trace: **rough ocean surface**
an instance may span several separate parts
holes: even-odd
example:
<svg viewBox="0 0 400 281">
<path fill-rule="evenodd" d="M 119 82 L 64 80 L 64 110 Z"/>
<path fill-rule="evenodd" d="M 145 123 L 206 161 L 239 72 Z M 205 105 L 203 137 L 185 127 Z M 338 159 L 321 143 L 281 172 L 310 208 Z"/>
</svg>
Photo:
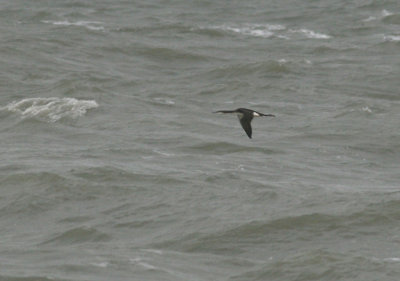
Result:
<svg viewBox="0 0 400 281">
<path fill-rule="evenodd" d="M 256 1 L 125 1 L 119 0 L 73 1 L 27 1 L 3 0 L 0 4 L 0 155 L 0 280 L 15 281 L 85 280 L 224 281 L 255 280 L 310 281 L 314 280 L 397 281 L 400 275 L 400 59 L 400 9 L 397 1 Z M 241 107 L 274 114 L 276 118 L 253 119 L 253 140 L 247 137 L 236 118 L 211 113 Z"/>
</svg>

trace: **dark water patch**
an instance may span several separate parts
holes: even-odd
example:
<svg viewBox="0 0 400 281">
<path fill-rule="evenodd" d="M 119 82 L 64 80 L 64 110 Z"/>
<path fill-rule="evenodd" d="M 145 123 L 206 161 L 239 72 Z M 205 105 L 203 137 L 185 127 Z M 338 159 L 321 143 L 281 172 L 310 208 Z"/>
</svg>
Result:
<svg viewBox="0 0 400 281">
<path fill-rule="evenodd" d="M 91 227 L 78 227 L 69 230 L 57 235 L 50 239 L 41 243 L 41 245 L 71 245 L 83 243 L 90 243 L 109 242 L 112 238 L 111 236 L 96 229 Z"/>
<path fill-rule="evenodd" d="M 138 221 L 133 221 L 129 222 L 119 223 L 114 226 L 117 228 L 130 228 L 134 229 L 141 228 L 148 228 L 156 222 L 152 220 L 136 220 Z"/>
<path fill-rule="evenodd" d="M 298 143 L 302 143 L 302 142 L 306 141 L 310 143 L 317 142 L 318 142 L 320 145 L 323 140 L 324 144 L 330 144 L 339 146 L 341 144 L 347 144 L 349 140 L 350 141 L 354 138 L 346 132 L 341 133 L 339 132 L 328 132 L 324 133 L 324 132 L 319 133 L 307 132 L 308 133 L 303 133 L 296 135 L 287 137 L 286 139 L 294 141 Z"/>
<path fill-rule="evenodd" d="M 218 184 L 216 183 L 228 185 L 231 184 L 235 184 L 241 178 L 237 170 L 234 170 L 230 171 L 225 171 L 219 172 L 213 175 L 207 175 L 204 179 L 205 182 L 209 183 Z"/>
<path fill-rule="evenodd" d="M 205 27 L 203 28 L 192 28 L 191 30 L 194 34 L 198 34 L 200 35 L 209 37 L 215 39 L 220 39 L 224 37 L 229 37 L 225 30 L 221 29 L 213 28 L 209 28 Z"/>
<path fill-rule="evenodd" d="M 278 154 L 282 152 L 278 150 L 270 149 L 264 147 L 250 146 L 241 145 L 225 142 L 206 142 L 208 143 L 199 144 L 183 147 L 180 148 L 184 151 L 188 151 L 211 154 L 218 155 L 222 155 L 243 152 L 257 152 L 269 155 L 274 154 Z"/>
<path fill-rule="evenodd" d="M 370 228 L 370 231 L 376 232 L 380 232 L 383 226 L 390 227 L 395 226 L 396 222 L 400 219 L 400 199 L 393 199 L 395 200 L 386 201 L 375 203 L 368 204 L 365 209 L 360 212 L 357 212 L 347 216 L 351 223 L 351 227 L 353 227 L 356 229 L 359 227 Z"/>
<path fill-rule="evenodd" d="M 38 187 L 40 188 L 44 187 L 45 188 L 49 187 L 49 185 L 56 186 L 63 186 L 67 185 L 67 179 L 64 177 L 54 173 L 46 172 L 19 172 L 21 173 L 16 173 L 3 177 L 2 182 L 2 187 L 19 187 L 19 190 L 24 187 L 27 187 L 33 190 Z"/>
<path fill-rule="evenodd" d="M 382 35 L 380 41 L 377 43 L 369 47 L 369 51 L 378 52 L 383 53 L 390 59 L 391 56 L 395 56 L 398 52 L 400 44 L 400 35 L 396 34 L 397 35 Z M 371 77 L 367 80 L 370 82 L 378 80 L 378 79 L 387 83 L 385 78 L 387 78 L 387 77 L 379 75 L 376 77 Z M 387 62 L 388 67 L 392 67 L 394 65 L 390 62 Z M 393 75 L 397 75 L 397 71 L 394 71 Z M 391 83 L 386 84 L 391 86 Z"/>
<path fill-rule="evenodd" d="M 182 149 L 186 150 L 202 152 L 204 153 L 208 152 L 213 154 L 222 155 L 242 151 L 247 149 L 247 147 L 245 146 L 224 142 L 207 142 L 209 143 L 205 143 L 188 146 Z"/>
<path fill-rule="evenodd" d="M 178 242 L 173 240 L 155 244 L 154 247 L 155 248 L 167 249 L 181 251 L 191 253 L 203 253 L 207 252 L 217 254 L 226 254 L 233 255 L 231 254 L 237 255 L 244 252 L 237 247 L 233 247 L 230 241 L 225 240 L 224 243 L 220 243 L 217 238 L 212 236 L 208 238 L 206 235 L 199 233 L 193 233 L 180 238 Z"/>
<path fill-rule="evenodd" d="M 398 200 L 394 200 L 386 203 L 376 203 L 367 205 L 359 211 L 335 215 L 319 213 L 307 214 L 295 216 L 289 216 L 267 221 L 257 221 L 245 223 L 239 226 L 212 233 L 203 233 L 199 232 L 186 235 L 175 240 L 165 241 L 156 245 L 157 247 L 182 251 L 187 252 L 207 252 L 215 254 L 223 254 L 236 255 L 245 252 L 248 247 L 257 247 L 263 245 L 274 245 L 290 243 L 295 240 L 307 244 L 314 243 L 326 239 L 329 241 L 334 237 L 343 239 L 343 241 L 354 238 L 361 234 L 376 235 L 380 233 L 383 227 L 387 231 L 397 227 L 396 222 L 400 218 Z"/>
<path fill-rule="evenodd" d="M 393 144 L 389 145 L 386 143 L 382 144 L 378 143 L 371 143 L 361 142 L 363 143 L 354 144 L 349 146 L 349 148 L 355 151 L 359 151 L 381 157 L 383 156 L 396 158 L 399 154 L 400 145 L 398 144 Z"/>
<path fill-rule="evenodd" d="M 1 204 L 0 213 L 1 213 L 0 217 L 8 218 L 12 216 L 20 216 L 24 217 L 33 216 L 45 213 L 53 207 L 55 203 L 41 196 L 33 195 L 25 193 L 20 195 L 10 197 L 7 202 Z"/>
<path fill-rule="evenodd" d="M 190 63 L 192 64 L 197 62 L 201 63 L 210 59 L 210 57 L 189 51 L 176 48 L 166 47 L 152 47 L 148 46 L 144 48 L 137 48 L 136 53 L 141 56 L 144 56 L 153 61 L 169 63 Z"/>
<path fill-rule="evenodd" d="M 44 10 L 39 9 L 37 10 L 31 11 L 31 13 L 29 16 L 29 17 L 23 19 L 24 23 L 25 21 L 38 22 L 45 19 L 51 18 L 54 14 L 48 10 L 42 9 Z"/>
<path fill-rule="evenodd" d="M 386 85 L 386 79 L 389 77 L 377 76 L 371 76 L 367 75 L 362 79 L 369 79 L 371 83 L 358 83 L 354 86 L 352 81 L 350 83 L 345 80 L 342 83 L 334 85 L 326 85 L 323 87 L 319 86 L 318 89 L 320 91 L 329 92 L 332 87 L 336 89 L 335 92 L 348 96 L 349 98 L 345 103 L 346 108 L 356 104 L 365 105 L 359 108 L 361 109 L 369 104 L 374 103 L 378 106 L 377 102 L 379 102 L 380 98 L 383 102 L 392 101 L 397 101 L 400 99 L 400 95 L 391 87 L 382 87 L 382 85 Z M 384 106 L 387 103 L 383 103 Z M 353 99 L 357 98 L 357 100 Z"/>
<path fill-rule="evenodd" d="M 108 214 L 112 214 L 116 218 L 123 218 L 127 216 L 129 217 L 129 210 L 132 210 L 132 205 L 135 205 L 133 213 L 147 214 L 151 215 L 156 209 L 158 213 L 163 214 L 169 210 L 173 207 L 172 202 L 171 204 L 165 203 L 166 197 L 162 199 L 156 197 L 152 197 L 152 199 L 146 202 L 140 202 L 141 204 L 135 204 L 131 201 L 128 203 L 112 208 L 111 208 L 101 213 Z M 168 191 L 166 191 L 166 195 L 168 195 Z"/>
<path fill-rule="evenodd" d="M 229 83 L 219 84 L 215 84 L 213 83 L 198 89 L 197 88 L 196 95 L 205 96 L 205 97 L 210 96 L 210 98 L 215 95 L 219 94 L 223 95 L 227 92 L 233 92 L 241 89 L 245 89 L 251 86 L 249 82 L 243 81 L 230 81 Z"/>
<path fill-rule="evenodd" d="M 282 62 L 271 60 L 263 62 L 247 63 L 232 64 L 219 67 L 208 72 L 203 74 L 203 76 L 210 77 L 214 79 L 221 79 L 243 77 L 250 75 L 269 76 L 279 76 L 291 73 L 294 69 L 289 64 Z"/>
<path fill-rule="evenodd" d="M 131 182 L 136 180 L 141 176 L 115 167 L 109 166 L 103 166 L 98 167 L 91 167 L 85 168 L 75 169 L 71 171 L 74 176 L 84 179 L 96 182 L 109 183 L 115 181 L 125 181 L 123 182 L 129 181 Z"/>
<path fill-rule="evenodd" d="M 398 14 L 392 14 L 394 15 L 389 15 L 385 17 L 384 17 L 382 21 L 387 24 L 389 24 L 400 25 L 400 15 Z"/>
<path fill-rule="evenodd" d="M 238 239 L 244 243 L 247 241 L 254 243 L 264 243 L 269 241 L 273 236 L 279 240 L 275 242 L 283 241 L 289 238 L 290 234 L 290 230 L 299 231 L 312 232 L 314 236 L 320 234 L 326 231 L 330 231 L 336 228 L 336 220 L 335 216 L 316 213 L 314 214 L 308 214 L 290 217 L 285 217 L 280 219 L 272 220 L 268 222 L 251 222 L 238 227 L 220 233 L 220 238 L 229 240 Z M 274 235 L 279 232 L 282 235 Z"/>
<path fill-rule="evenodd" d="M 126 187 L 140 185 L 145 183 L 160 184 L 181 184 L 183 181 L 172 176 L 157 174 L 152 174 L 138 173 L 132 172 L 114 167 L 108 166 L 103 167 L 83 168 L 72 172 L 74 176 L 83 179 L 103 185 L 113 187 L 117 181 L 119 187 Z M 126 189 L 122 188 L 121 192 Z"/>
<path fill-rule="evenodd" d="M 80 1 L 72 0 L 73 1 L 68 1 L 60 3 L 61 6 L 67 8 L 72 8 L 74 10 L 81 8 L 89 8 L 93 6 L 89 3 L 91 2 L 84 1 Z"/>
<path fill-rule="evenodd" d="M 92 217 L 88 216 L 73 216 L 75 217 L 70 217 L 63 219 L 59 220 L 60 223 L 81 223 L 89 221 L 93 219 Z"/>
<path fill-rule="evenodd" d="M 374 11 L 374 12 L 387 8 L 387 4 L 391 3 L 389 2 L 384 2 L 377 0 L 370 0 L 372 1 L 360 2 L 357 7 L 357 8 L 362 9 L 369 11 Z"/>
<path fill-rule="evenodd" d="M 362 24 L 357 24 L 349 26 L 346 31 L 349 32 L 344 34 L 350 38 L 353 37 L 354 39 L 354 35 L 360 36 L 358 37 L 364 36 L 368 38 L 373 34 L 375 33 L 377 28 L 376 24 L 372 23 L 367 23 L 363 22 Z M 354 48 L 354 51 L 359 51 L 363 50 L 365 45 L 360 45 L 356 48 Z"/>
<path fill-rule="evenodd" d="M 118 28 L 113 29 L 114 32 L 126 33 L 130 33 L 140 35 L 150 36 L 159 33 L 165 35 L 171 34 L 172 36 L 176 36 L 182 33 L 188 33 L 193 29 L 189 26 L 185 25 L 181 23 L 174 23 L 164 22 L 160 23 L 158 22 L 150 25 L 123 26 Z M 158 20 L 157 18 L 153 20 Z"/>
<path fill-rule="evenodd" d="M 400 95 L 397 93 L 391 90 L 381 90 L 377 91 L 368 93 L 365 94 L 366 97 L 374 99 L 380 99 L 390 101 L 396 101 L 394 102 L 400 101 Z"/>
<path fill-rule="evenodd" d="M 31 173 L 21 173 L 15 174 L 5 177 L 2 182 L 3 194 L 3 202 L 0 209 L 1 216 L 7 217 L 12 216 L 35 216 L 49 212 L 59 205 L 69 201 L 74 202 L 92 200 L 95 196 L 92 191 L 91 187 L 63 176 L 57 174 L 45 172 L 33 172 Z"/>
<path fill-rule="evenodd" d="M 146 220 L 142 219 L 144 220 L 136 220 L 127 222 L 123 222 L 115 224 L 114 226 L 115 228 L 124 229 L 131 229 L 137 231 L 142 230 L 143 232 L 147 232 L 152 229 L 156 231 L 158 231 L 163 228 L 166 224 L 166 222 L 165 221 L 157 220 Z"/>
<path fill-rule="evenodd" d="M 337 47 L 330 45 L 320 45 L 311 50 L 311 54 L 316 55 L 325 55 L 323 56 L 332 55 L 338 55 L 342 54 L 342 55 L 354 53 L 358 53 L 360 52 L 360 48 L 354 47 L 347 47 L 337 46 Z M 354 59 L 352 62 L 349 58 L 348 62 L 350 63 L 353 62 L 354 64 Z M 336 56 L 335 60 L 336 62 L 338 58 Z"/>
</svg>

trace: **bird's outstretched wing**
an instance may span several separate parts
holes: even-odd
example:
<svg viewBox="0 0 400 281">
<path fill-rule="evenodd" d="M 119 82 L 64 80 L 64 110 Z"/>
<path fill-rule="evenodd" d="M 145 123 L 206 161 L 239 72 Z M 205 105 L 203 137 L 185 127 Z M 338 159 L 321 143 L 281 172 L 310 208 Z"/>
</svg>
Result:
<svg viewBox="0 0 400 281">
<path fill-rule="evenodd" d="M 213 112 L 214 113 L 235 113 L 235 111 L 233 110 L 221 110 Z"/>
<path fill-rule="evenodd" d="M 244 130 L 250 139 L 252 138 L 252 130 L 251 123 L 252 117 L 250 117 L 245 115 L 241 115 L 243 116 L 238 116 L 240 122 Z"/>
</svg>

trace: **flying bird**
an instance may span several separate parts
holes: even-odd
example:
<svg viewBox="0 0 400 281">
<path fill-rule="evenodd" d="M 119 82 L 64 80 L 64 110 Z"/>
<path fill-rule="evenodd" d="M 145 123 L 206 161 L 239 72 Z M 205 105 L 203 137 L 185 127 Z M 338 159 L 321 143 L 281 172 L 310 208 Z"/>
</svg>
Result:
<svg viewBox="0 0 400 281">
<path fill-rule="evenodd" d="M 249 109 L 243 108 L 239 108 L 235 110 L 221 110 L 213 112 L 215 113 L 225 113 L 223 114 L 229 113 L 233 113 L 237 114 L 239 120 L 244 130 L 250 139 L 252 138 L 252 131 L 251 122 L 254 117 L 260 117 L 264 116 L 271 117 L 275 117 L 275 115 L 271 114 L 265 114 Z"/>
</svg>

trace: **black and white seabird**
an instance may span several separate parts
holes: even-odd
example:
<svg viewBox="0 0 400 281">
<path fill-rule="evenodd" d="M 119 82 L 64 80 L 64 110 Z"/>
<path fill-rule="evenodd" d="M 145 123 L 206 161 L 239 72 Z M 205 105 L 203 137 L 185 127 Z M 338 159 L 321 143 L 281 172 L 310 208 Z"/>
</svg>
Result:
<svg viewBox="0 0 400 281">
<path fill-rule="evenodd" d="M 244 130 L 250 139 L 252 138 L 252 131 L 251 122 L 254 116 L 255 117 L 260 117 L 264 116 L 271 117 L 275 117 L 275 115 L 271 114 L 265 114 L 252 110 L 244 108 L 239 108 L 235 110 L 220 110 L 213 113 L 236 113 L 241 124 Z"/>
</svg>

